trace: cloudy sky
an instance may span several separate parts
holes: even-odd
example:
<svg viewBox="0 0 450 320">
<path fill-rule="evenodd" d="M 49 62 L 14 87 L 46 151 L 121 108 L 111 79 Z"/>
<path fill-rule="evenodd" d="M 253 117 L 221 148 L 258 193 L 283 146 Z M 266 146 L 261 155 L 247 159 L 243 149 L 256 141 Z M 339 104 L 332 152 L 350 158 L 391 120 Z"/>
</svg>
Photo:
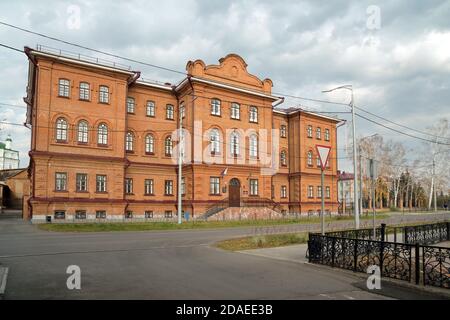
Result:
<svg viewBox="0 0 450 320">
<path fill-rule="evenodd" d="M 441 118 L 450 118 L 450 1 L 329 1 L 322 3 L 315 1 L 142 1 L 18 1 L 0 2 L 0 21 L 108 52 L 183 71 L 188 60 L 200 58 L 208 64 L 217 63 L 218 59 L 232 52 L 241 55 L 248 64 L 248 71 L 262 78 L 270 77 L 274 83 L 274 92 L 349 103 L 349 92 L 345 91 L 324 95 L 321 90 L 344 84 L 352 84 L 355 89 L 355 103 L 370 111 L 419 130 L 424 130 Z M 23 105 L 27 76 L 27 60 L 25 55 L 0 47 L 0 103 L 18 105 Z M 0 43 L 19 48 L 40 44 L 95 56 L 96 54 L 0 25 Z M 357 125 L 358 137 L 378 133 L 386 138 L 404 142 L 412 151 L 409 156 L 414 159 L 414 150 L 418 150 L 420 142 L 383 129 L 358 118 Z M 1 125 L 0 140 L 11 134 L 15 148 L 21 150 L 21 166 L 28 165 L 29 130 L 19 126 Z M 178 82 L 181 75 L 131 63 L 133 69 L 142 71 L 143 77 L 166 82 Z M 26 112 L 23 108 L 0 105 L 0 120 L 23 124 Z M 345 106 L 318 103 L 288 98 L 284 106 L 298 105 L 330 111 L 347 111 Z M 340 131 L 340 148 L 346 147 L 346 132 L 350 131 L 344 126 Z M 342 118 L 349 119 L 347 115 L 339 114 Z"/>
</svg>

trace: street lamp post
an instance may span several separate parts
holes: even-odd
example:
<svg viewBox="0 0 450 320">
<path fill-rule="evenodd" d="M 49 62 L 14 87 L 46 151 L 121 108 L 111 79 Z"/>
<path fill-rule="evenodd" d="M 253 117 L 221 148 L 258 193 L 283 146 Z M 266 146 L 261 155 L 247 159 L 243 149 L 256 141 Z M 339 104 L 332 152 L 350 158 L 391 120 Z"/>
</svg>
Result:
<svg viewBox="0 0 450 320">
<path fill-rule="evenodd" d="M 351 91 L 351 99 L 350 104 L 352 115 L 352 120 L 353 142 L 353 159 L 354 181 L 354 205 L 355 225 L 355 229 L 359 229 L 359 225 L 360 223 L 359 218 L 358 192 L 358 188 L 357 184 L 358 179 L 357 168 L 357 161 L 356 138 L 356 130 L 355 117 L 354 98 L 353 89 L 352 85 L 344 85 L 328 90 L 321 91 L 324 93 L 331 92 L 335 90 L 342 89 L 346 89 Z"/>
</svg>

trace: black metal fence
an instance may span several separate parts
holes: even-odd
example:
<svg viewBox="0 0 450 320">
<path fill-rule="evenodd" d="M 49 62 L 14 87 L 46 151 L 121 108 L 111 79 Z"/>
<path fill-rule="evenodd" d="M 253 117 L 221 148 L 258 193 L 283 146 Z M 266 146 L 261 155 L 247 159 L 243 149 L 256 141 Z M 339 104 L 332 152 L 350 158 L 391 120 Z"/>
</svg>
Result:
<svg viewBox="0 0 450 320">
<path fill-rule="evenodd" d="M 450 241 L 450 222 L 444 222 L 440 223 L 428 224 L 423 225 L 403 227 L 404 243 L 413 244 L 417 243 L 425 245 L 433 244 L 446 241 Z"/>
<path fill-rule="evenodd" d="M 380 267 L 381 276 L 411 282 L 450 289 L 450 248 L 425 245 L 417 243 L 399 243 L 386 241 L 385 224 L 376 229 L 376 235 L 373 239 L 373 229 L 350 230 L 326 233 L 325 235 L 313 233 L 309 233 L 308 250 L 309 262 L 360 272 L 366 273 L 369 266 L 375 265 Z M 445 234 L 442 222 L 433 227 L 419 228 L 409 230 L 409 240 L 413 242 L 413 234 L 419 241 L 446 241 L 443 235 L 448 236 L 448 228 Z"/>
</svg>

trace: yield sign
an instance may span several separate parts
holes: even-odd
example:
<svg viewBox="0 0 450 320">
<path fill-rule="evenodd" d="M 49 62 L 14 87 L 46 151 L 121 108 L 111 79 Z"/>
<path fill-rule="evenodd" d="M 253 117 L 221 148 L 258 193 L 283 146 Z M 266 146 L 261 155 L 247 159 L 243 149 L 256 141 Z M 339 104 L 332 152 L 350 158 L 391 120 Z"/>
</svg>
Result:
<svg viewBox="0 0 450 320">
<path fill-rule="evenodd" d="M 331 147 L 329 146 L 320 145 L 316 145 L 316 149 L 320 159 L 321 165 L 322 170 L 324 170 L 330 154 Z"/>
</svg>

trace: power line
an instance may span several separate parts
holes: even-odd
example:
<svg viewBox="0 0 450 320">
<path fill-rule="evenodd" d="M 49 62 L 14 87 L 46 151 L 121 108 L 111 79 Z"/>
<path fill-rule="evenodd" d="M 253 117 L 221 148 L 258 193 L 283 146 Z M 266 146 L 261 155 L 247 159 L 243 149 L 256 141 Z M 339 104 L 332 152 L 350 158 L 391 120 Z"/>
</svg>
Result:
<svg viewBox="0 0 450 320">
<path fill-rule="evenodd" d="M 20 52 L 21 53 L 25 52 L 24 51 L 10 46 L 3 44 L 0 43 L 0 46 L 5 48 Z"/>
<path fill-rule="evenodd" d="M 64 40 L 56 38 L 57 37 L 48 36 L 44 34 L 36 32 L 10 24 L 0 21 L 0 24 L 12 28 L 25 32 L 49 39 L 55 41 L 87 50 L 120 59 L 139 64 L 148 66 L 154 68 L 176 73 L 178 74 L 187 75 L 186 72 L 183 72 L 173 69 L 148 63 L 133 59 L 113 54 L 100 50 L 91 48 L 71 42 Z"/>
<path fill-rule="evenodd" d="M 113 57 L 148 66 L 185 75 L 188 75 L 184 72 L 181 72 L 177 70 L 156 65 L 125 57 L 95 49 L 53 37 L 49 36 L 10 24 L 0 21 L 0 24 L 6 26 L 25 32 L 40 36 L 51 40 L 56 41 L 77 47 Z M 450 145 L 449 144 L 433 141 L 412 135 L 381 124 L 373 120 L 367 118 L 361 115 L 357 114 L 360 117 L 366 120 L 384 127 L 385 128 L 407 136 L 429 142 L 446 145 Z M 274 94 L 292 98 L 311 101 L 316 102 L 332 104 L 348 106 L 348 104 L 324 100 L 310 98 L 280 93 L 274 93 Z M 24 52 L 22 50 L 5 45 L 1 45 L 4 47 L 20 52 Z M 398 125 L 400 125 L 396 123 L 379 116 L 372 114 L 375 116 L 392 123 Z M 366 111 L 361 108 L 361 111 L 368 112 Z M 411 129 L 411 128 L 404 126 L 406 128 Z"/>
<path fill-rule="evenodd" d="M 368 121 L 383 127 L 390 130 L 401 134 L 407 136 L 417 139 L 422 140 L 428 142 L 444 145 L 450 145 L 450 143 L 445 143 L 431 140 L 420 137 L 401 131 L 391 127 L 389 127 L 374 120 L 368 118 L 357 113 L 356 114 L 357 116 Z"/>
<path fill-rule="evenodd" d="M 380 119 L 388 122 L 403 128 L 408 129 L 415 132 L 433 137 L 433 138 L 450 140 L 450 138 L 449 138 L 438 136 L 425 132 L 406 126 L 390 120 L 384 117 L 380 116 L 379 116 L 360 107 L 355 106 L 355 108 L 366 113 L 371 115 Z"/>
</svg>

